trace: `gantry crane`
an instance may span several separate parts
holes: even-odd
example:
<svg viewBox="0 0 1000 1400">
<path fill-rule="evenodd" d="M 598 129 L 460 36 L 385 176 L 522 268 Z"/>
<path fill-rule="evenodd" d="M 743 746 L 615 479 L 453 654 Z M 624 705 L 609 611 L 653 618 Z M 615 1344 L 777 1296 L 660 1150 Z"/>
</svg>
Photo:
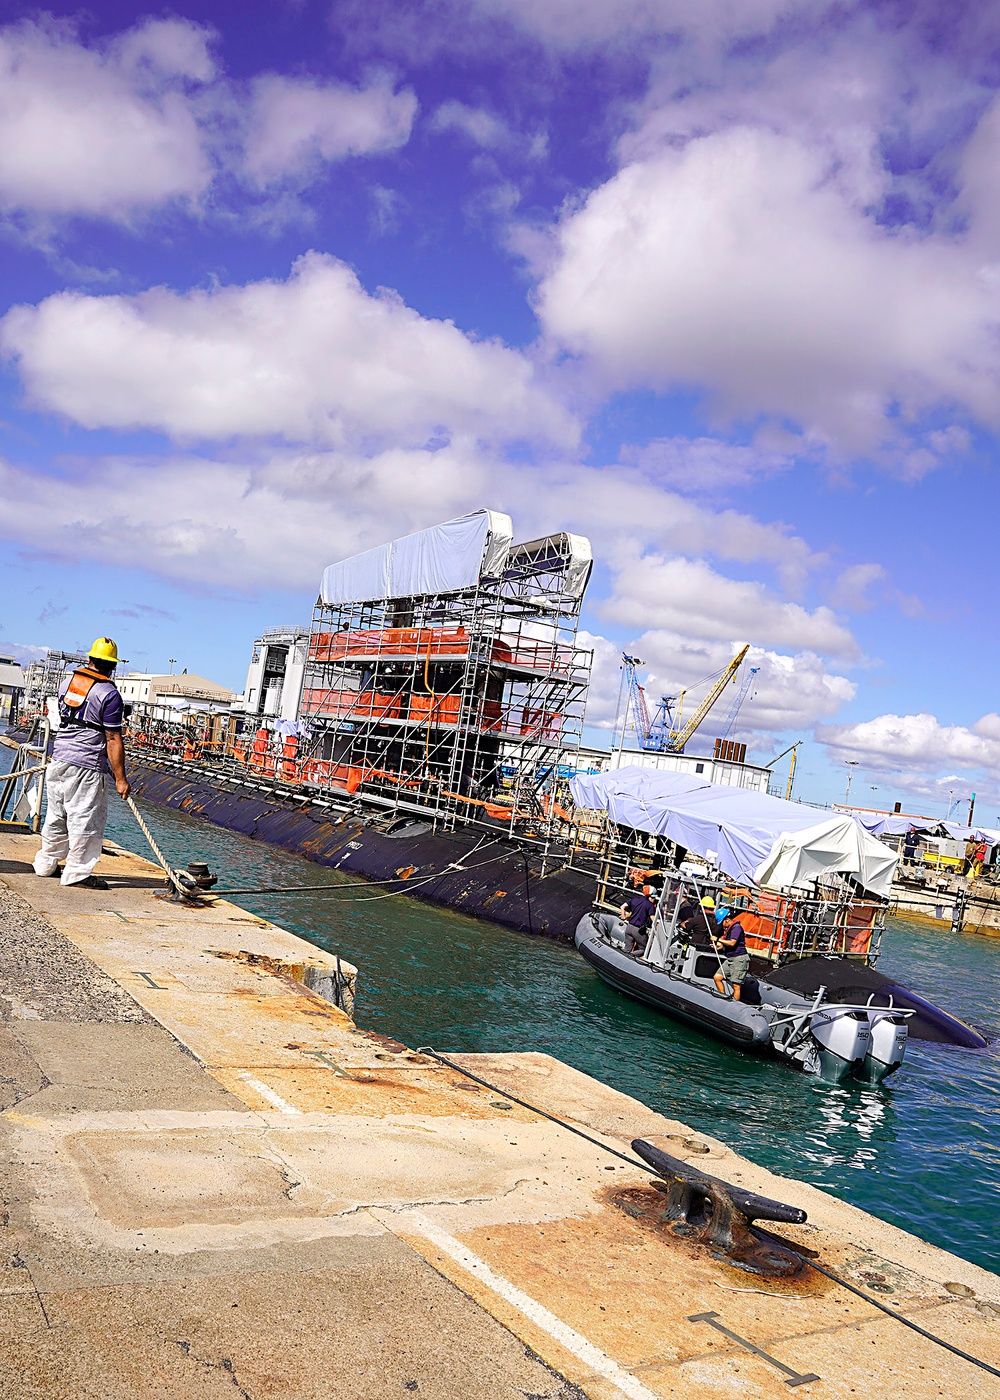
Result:
<svg viewBox="0 0 1000 1400">
<path fill-rule="evenodd" d="M 622 739 L 629 726 L 630 714 L 637 733 L 640 746 L 643 750 L 680 753 L 711 711 L 726 687 L 735 677 L 749 650 L 749 645 L 744 645 L 716 680 L 688 721 L 682 725 L 674 717 L 674 708 L 684 696 L 663 696 L 651 720 L 644 689 L 638 680 L 636 668 L 643 663 L 637 658 L 623 654 L 622 665 L 624 680 L 627 689 Z M 749 682 L 755 672 L 755 667 L 744 685 L 729 717 L 730 729 L 749 687 Z"/>
</svg>

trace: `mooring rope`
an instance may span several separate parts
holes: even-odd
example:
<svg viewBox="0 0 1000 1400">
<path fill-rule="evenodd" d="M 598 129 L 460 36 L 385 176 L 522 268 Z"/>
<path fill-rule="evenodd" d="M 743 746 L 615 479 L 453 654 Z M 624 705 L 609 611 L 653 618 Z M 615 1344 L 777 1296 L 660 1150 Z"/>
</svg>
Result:
<svg viewBox="0 0 1000 1400">
<path fill-rule="evenodd" d="M 190 888 L 186 888 L 177 872 L 172 869 L 161 851 L 139 811 L 133 798 L 128 796 L 126 802 L 136 821 L 161 866 L 180 897 L 187 899 L 193 892 Z"/>
<path fill-rule="evenodd" d="M 418 1047 L 417 1053 L 429 1056 L 473 1081 L 585 1140 L 605 1152 L 653 1176 L 661 1175 L 647 1164 L 615 1149 L 579 1128 L 491 1083 L 438 1052 L 432 1046 Z M 839 1275 L 799 1253 L 793 1245 L 783 1239 L 782 1243 L 805 1265 L 813 1269 L 870 1304 L 883 1313 L 954 1355 L 1000 1378 L 1000 1370 L 983 1360 L 964 1351 L 923 1328 L 869 1295 Z"/>
<path fill-rule="evenodd" d="M 265 895 L 289 893 L 320 892 L 337 892 L 349 889 L 375 887 L 400 883 L 410 883 L 398 874 L 393 877 L 381 880 L 364 880 L 353 882 L 289 886 L 291 887 L 231 888 L 213 889 L 212 895 Z M 482 837 L 468 852 L 425 879 L 430 880 L 457 868 L 481 849 L 486 838 Z M 468 868 L 473 869 L 492 862 L 483 862 L 479 865 Z M 516 854 L 512 852 L 504 852 L 500 854 Z M 414 882 L 418 884 L 426 881 Z"/>
</svg>

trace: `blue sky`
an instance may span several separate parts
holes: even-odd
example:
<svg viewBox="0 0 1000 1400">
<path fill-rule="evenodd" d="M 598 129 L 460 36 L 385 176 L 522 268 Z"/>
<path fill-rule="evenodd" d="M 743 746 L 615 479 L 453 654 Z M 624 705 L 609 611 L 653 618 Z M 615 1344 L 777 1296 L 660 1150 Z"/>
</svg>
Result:
<svg viewBox="0 0 1000 1400">
<path fill-rule="evenodd" d="M 651 693 L 697 683 L 748 641 L 758 669 L 739 730 L 760 760 L 803 738 L 798 792 L 819 801 L 843 796 L 847 760 L 858 760 L 853 796 L 935 813 L 978 790 L 981 813 L 1000 819 L 1000 727 L 992 661 L 1000 304 L 1000 16 L 975 5 L 702 0 L 431 0 L 404 6 L 293 0 L 143 10 L 101 4 L 6 7 L 0 34 L 0 211 L 5 280 L 0 323 L 0 652 L 76 646 L 107 630 L 138 670 L 177 664 L 240 687 L 252 638 L 261 627 L 308 619 L 322 566 L 340 556 L 484 504 L 511 512 L 519 537 L 562 527 L 590 536 L 599 562 L 583 622 L 597 655 L 590 721 L 611 723 L 622 646 L 644 658 Z"/>
</svg>

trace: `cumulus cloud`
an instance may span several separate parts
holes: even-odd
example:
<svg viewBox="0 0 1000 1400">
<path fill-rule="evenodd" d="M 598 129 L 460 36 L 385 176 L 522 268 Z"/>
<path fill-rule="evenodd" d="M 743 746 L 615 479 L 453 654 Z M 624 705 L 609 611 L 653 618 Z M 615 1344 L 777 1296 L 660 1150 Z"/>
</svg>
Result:
<svg viewBox="0 0 1000 1400">
<path fill-rule="evenodd" d="M 608 472 L 564 464 L 513 462 L 463 439 L 413 447 L 401 442 L 379 448 L 368 442 L 339 450 L 278 448 L 246 442 L 215 455 L 124 456 L 62 461 L 46 476 L 12 464 L 0 466 L 0 534 L 23 545 L 81 561 L 125 558 L 165 577 L 226 589 L 254 588 L 263 579 L 276 587 L 313 588 L 320 569 L 337 557 L 484 505 L 511 512 L 523 538 L 566 529 L 593 537 L 599 557 L 615 566 L 634 564 L 637 547 L 672 548 L 704 544 L 716 557 L 758 561 L 775 570 L 790 552 L 804 569 L 811 562 L 805 545 L 782 530 L 733 511 L 715 512 L 626 473 L 617 482 Z M 630 625 L 645 628 L 663 624 L 662 602 L 655 587 L 629 602 Z"/>
<path fill-rule="evenodd" d="M 691 495 L 717 494 L 734 487 L 744 487 L 789 470 L 795 461 L 791 452 L 775 450 L 767 445 L 742 445 L 714 437 L 684 438 L 658 438 L 641 446 L 626 446 L 622 453 L 623 461 L 635 463 L 658 480 Z"/>
<path fill-rule="evenodd" d="M 278 184 L 305 185 L 330 164 L 347 158 L 394 151 L 408 141 L 418 103 L 410 90 L 395 91 L 389 78 L 380 75 L 361 88 L 265 73 L 242 85 L 218 72 L 210 50 L 212 31 L 184 19 L 147 20 L 104 41 L 86 44 L 69 24 L 25 22 L 0 28 L 0 209 L 38 221 L 76 215 L 128 223 L 172 201 L 203 209 L 216 176 L 229 171 L 244 182 L 244 188 L 272 194 Z"/>
<path fill-rule="evenodd" d="M 486 148 L 497 148 L 508 144 L 513 137 L 506 123 L 484 108 L 477 108 L 452 99 L 440 105 L 431 118 L 431 128 L 437 131 L 458 131 L 476 145 Z"/>
<path fill-rule="evenodd" d="M 854 637 L 827 606 L 811 610 L 776 597 L 759 582 L 739 581 L 722 576 L 702 560 L 648 555 L 630 560 L 616 571 L 612 597 L 601 606 L 602 617 L 625 625 L 656 626 L 682 635 L 707 640 L 728 641 L 739 640 L 813 651 L 854 661 L 860 653 Z"/>
<path fill-rule="evenodd" d="M 474 6 L 483 14 L 507 17 L 540 41 L 558 50 L 586 49 L 611 43 L 620 44 L 640 37 L 660 34 L 681 35 L 720 43 L 767 33 L 779 19 L 797 13 L 827 9 L 819 0 L 745 0 L 736 6 L 726 0 L 703 0 L 695 6 L 683 0 L 547 0 L 540 4 L 535 0 L 473 0 Z"/>
<path fill-rule="evenodd" d="M 838 760 L 856 759 L 871 770 L 904 778 L 914 775 L 933 775 L 953 766 L 969 769 L 986 770 L 1000 778 L 1000 715 L 988 714 L 971 727 L 941 724 L 935 716 L 926 712 L 907 715 L 886 714 L 852 725 L 824 727 L 816 734 Z"/>
<path fill-rule="evenodd" d="M 530 360 L 496 341 L 475 341 L 450 323 L 421 317 L 388 290 L 369 296 L 347 264 L 313 252 L 297 260 L 289 279 L 179 293 L 160 288 L 132 297 L 59 293 L 35 307 L 16 307 L 0 323 L 0 348 L 17 359 L 31 404 L 65 415 L 85 427 L 154 428 L 182 440 L 276 435 L 292 441 L 342 445 L 352 440 L 418 444 L 434 434 L 575 440 L 574 420 L 538 383 Z"/>
<path fill-rule="evenodd" d="M 46 217 L 73 214 L 126 219 L 136 212 L 178 199 L 194 200 L 204 192 L 213 175 L 192 102 L 194 90 L 213 76 L 208 31 L 185 20 L 144 21 L 112 43 L 90 48 L 79 43 L 67 26 L 24 23 L 0 29 L 0 203 L 7 211 L 24 210 Z"/>
<path fill-rule="evenodd" d="M 555 231 L 555 259 L 538 292 L 538 311 L 549 337 L 588 361 L 604 387 L 705 388 L 727 415 L 755 417 L 762 412 L 801 424 L 820 441 L 830 441 L 845 451 L 875 451 L 899 428 L 942 404 L 998 425 L 996 326 L 1000 313 L 1000 279 L 954 238 L 892 230 L 874 221 L 837 183 L 822 152 L 791 136 L 743 125 L 692 139 L 627 166 L 563 218 Z"/>
<path fill-rule="evenodd" d="M 875 605 L 875 600 L 871 595 L 871 590 L 884 583 L 887 577 L 886 571 L 882 565 L 872 562 L 853 565 L 842 571 L 836 579 L 831 595 L 831 600 L 835 606 L 854 612 L 867 611 Z"/>
<path fill-rule="evenodd" d="M 212 461 L 196 456 L 144 459 L 122 457 L 68 464 L 57 478 L 0 462 L 0 532 L 24 546 L 63 559 L 144 569 L 197 589 L 250 592 L 263 587 L 296 589 L 313 595 L 325 564 L 411 530 L 454 515 L 483 502 L 484 470 L 478 459 L 444 447 L 436 452 L 393 450 L 368 458 L 336 453 L 282 454 L 256 461 Z"/>
<path fill-rule="evenodd" d="M 258 79 L 254 84 L 245 150 L 245 171 L 259 188 L 312 173 L 320 163 L 396 150 L 409 140 L 418 101 L 411 90 L 394 91 L 391 81 L 383 76 L 363 89 L 339 83 L 323 84 L 271 74 Z"/>
<path fill-rule="evenodd" d="M 819 720 L 828 719 L 853 698 L 857 687 L 850 679 L 830 671 L 819 656 L 809 650 L 790 655 L 759 647 L 752 647 L 743 665 L 757 670 L 731 735 L 752 741 L 758 736 L 811 729 Z M 722 670 L 736 652 L 732 645 L 697 641 L 658 628 L 638 636 L 634 645 L 649 668 L 649 689 L 652 694 L 674 693 Z M 743 677 L 743 670 L 719 700 L 704 728 L 705 736 L 721 732 Z M 695 703 L 704 693 L 704 689 L 693 697 Z"/>
</svg>

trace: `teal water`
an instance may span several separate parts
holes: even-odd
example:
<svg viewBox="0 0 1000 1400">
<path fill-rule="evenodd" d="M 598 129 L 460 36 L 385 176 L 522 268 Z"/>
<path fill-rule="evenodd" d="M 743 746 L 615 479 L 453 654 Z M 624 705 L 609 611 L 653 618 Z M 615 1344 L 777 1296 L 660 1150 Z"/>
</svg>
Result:
<svg viewBox="0 0 1000 1400">
<path fill-rule="evenodd" d="M 335 892 L 348 878 L 199 820 L 143 803 L 143 814 L 173 863 L 206 858 L 224 886 L 330 883 L 331 895 L 241 896 L 237 902 L 342 955 L 360 968 L 359 1022 L 416 1046 L 430 1044 L 443 1051 L 544 1051 L 733 1146 L 736 1150 L 784 1175 L 795 1175 L 987 1268 L 1000 1269 L 1000 1240 L 994 1224 L 1000 1207 L 1000 1042 L 981 1053 L 911 1042 L 903 1069 L 884 1087 L 829 1086 L 772 1062 L 739 1052 L 640 1005 L 606 987 L 568 945 L 558 945 L 401 898 L 381 898 L 376 887 Z M 900 918 L 884 937 L 881 967 L 992 1035 L 1000 1038 L 1000 939 L 952 933 Z M 144 842 L 128 811 L 113 799 L 109 836 L 141 852 Z"/>
</svg>

